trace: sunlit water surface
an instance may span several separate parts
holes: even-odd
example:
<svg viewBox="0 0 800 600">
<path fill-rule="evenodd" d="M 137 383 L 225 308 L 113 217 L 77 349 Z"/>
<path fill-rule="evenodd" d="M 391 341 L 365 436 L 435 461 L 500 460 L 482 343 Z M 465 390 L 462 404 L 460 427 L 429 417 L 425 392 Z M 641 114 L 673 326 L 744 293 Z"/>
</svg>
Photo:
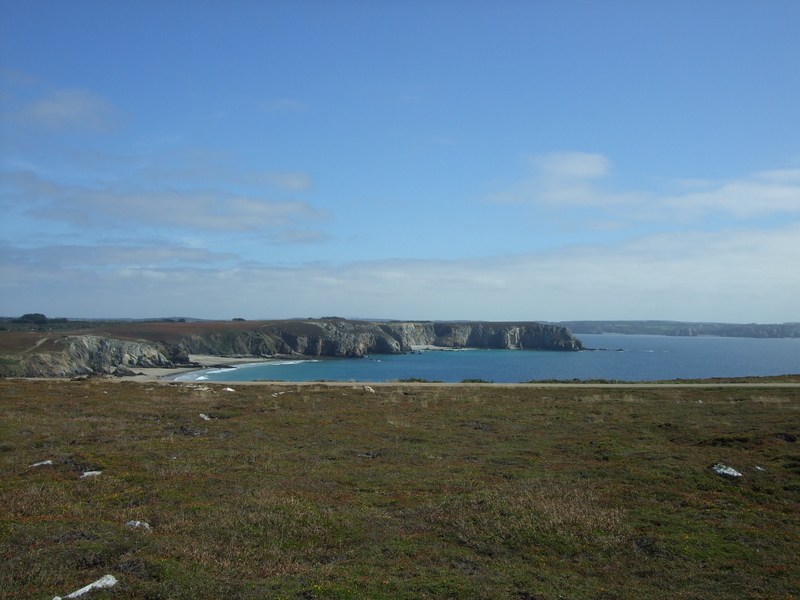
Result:
<svg viewBox="0 0 800 600">
<path fill-rule="evenodd" d="M 412 378 L 448 382 L 460 382 L 466 379 L 479 379 L 501 383 L 511 383 L 541 380 L 603 379 L 625 381 L 643 381 L 721 377 L 762 376 L 800 373 L 800 339 L 770 339 L 703 337 L 678 337 L 639 335 L 604 335 L 584 334 L 578 336 L 591 351 L 572 352 L 494 350 L 430 351 L 404 355 L 375 355 L 362 359 L 282 360 L 249 364 L 227 369 L 207 369 L 177 376 L 179 380 L 235 381 L 278 380 L 297 382 L 319 380 L 380 382 Z"/>
</svg>

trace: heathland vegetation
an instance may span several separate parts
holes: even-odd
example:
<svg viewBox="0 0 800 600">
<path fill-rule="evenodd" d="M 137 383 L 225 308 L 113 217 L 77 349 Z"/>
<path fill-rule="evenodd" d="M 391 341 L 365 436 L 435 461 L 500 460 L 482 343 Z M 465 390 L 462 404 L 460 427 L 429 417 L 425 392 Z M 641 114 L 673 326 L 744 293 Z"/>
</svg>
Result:
<svg viewBox="0 0 800 600">
<path fill-rule="evenodd" d="M 757 384 L 753 387 L 553 387 L 478 385 L 237 384 L 235 390 L 222 385 L 138 383 L 106 380 L 62 381 L 6 379 L 0 383 L 0 598 L 50 598 L 71 592 L 107 574 L 118 578 L 116 587 L 92 592 L 92 598 L 166 599 L 229 598 L 345 599 L 354 598 L 663 599 L 797 598 L 800 593 L 800 388 Z M 720 462 L 740 474 L 719 475 L 711 468 Z"/>
</svg>

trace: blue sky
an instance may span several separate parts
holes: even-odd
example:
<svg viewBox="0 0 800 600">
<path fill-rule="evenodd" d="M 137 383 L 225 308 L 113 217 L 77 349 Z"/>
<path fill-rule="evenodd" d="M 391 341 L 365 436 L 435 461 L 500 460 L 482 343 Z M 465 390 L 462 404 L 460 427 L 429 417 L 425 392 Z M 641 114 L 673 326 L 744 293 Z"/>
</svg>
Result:
<svg viewBox="0 0 800 600">
<path fill-rule="evenodd" d="M 408 319 L 560 320 L 581 319 L 660 319 L 742 322 L 783 322 L 800 320 L 800 3 L 793 0 L 640 2 L 631 0 L 455 1 L 87 1 L 0 1 L 0 316 L 42 311 L 49 316 L 112 317 L 282 318 L 332 315 Z"/>
</svg>

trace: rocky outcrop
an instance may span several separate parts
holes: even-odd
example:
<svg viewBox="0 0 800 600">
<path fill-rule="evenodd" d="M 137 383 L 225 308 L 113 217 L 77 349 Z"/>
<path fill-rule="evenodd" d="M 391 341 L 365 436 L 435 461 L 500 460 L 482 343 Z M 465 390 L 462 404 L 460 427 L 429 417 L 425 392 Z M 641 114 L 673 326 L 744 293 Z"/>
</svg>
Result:
<svg viewBox="0 0 800 600">
<path fill-rule="evenodd" d="M 498 323 L 484 322 L 448 323 L 406 322 L 408 323 L 388 323 L 381 325 L 384 330 L 403 343 L 405 349 L 414 346 L 430 345 L 452 348 L 523 349 L 534 350 L 576 351 L 584 349 L 581 341 L 574 337 L 569 330 L 564 327 L 537 323 Z"/>
<path fill-rule="evenodd" d="M 60 352 L 31 353 L 19 357 L 16 364 L 7 368 L 4 374 L 28 377 L 68 377 L 80 375 L 93 375 L 121 373 L 134 368 L 165 367 L 189 363 L 188 355 L 175 346 L 158 342 L 146 341 L 128 341 L 93 335 L 68 336 L 64 341 L 64 350 Z"/>
<path fill-rule="evenodd" d="M 475 348 L 574 351 L 583 349 L 583 344 L 564 327 L 537 323 L 502 323 L 480 322 L 453 323 L 429 322 L 373 322 L 338 319 L 311 319 L 313 320 L 270 321 L 254 324 L 253 329 L 231 328 L 221 324 L 220 328 L 189 334 L 172 343 L 148 340 L 125 340 L 97 335 L 77 335 L 63 338 L 63 351 L 30 352 L 15 356 L 13 363 L 0 366 L 0 375 L 32 377 L 66 377 L 80 375 L 128 374 L 137 368 L 189 365 L 189 354 L 255 357 L 279 355 L 352 358 L 375 354 L 397 354 L 411 351 L 416 347 Z"/>
<path fill-rule="evenodd" d="M 194 354 L 256 356 L 275 355 L 295 355 L 341 357 L 360 357 L 370 353 L 395 354 L 404 352 L 401 342 L 384 331 L 376 323 L 341 320 L 312 320 L 306 321 L 279 321 L 266 323 L 253 331 L 232 331 L 201 336 L 192 336 L 181 341 L 178 346 L 187 353 Z"/>
<path fill-rule="evenodd" d="M 192 354 L 260 356 L 273 354 L 342 357 L 360 357 L 370 354 L 396 354 L 411 351 L 414 347 L 435 346 L 450 348 L 481 348 L 574 351 L 583 349 L 583 344 L 564 327 L 537 323 L 501 323 L 479 322 L 456 323 L 426 322 L 371 322 L 325 319 L 321 320 L 268 322 L 255 331 L 226 332 L 185 338 L 178 344 L 181 349 Z"/>
</svg>

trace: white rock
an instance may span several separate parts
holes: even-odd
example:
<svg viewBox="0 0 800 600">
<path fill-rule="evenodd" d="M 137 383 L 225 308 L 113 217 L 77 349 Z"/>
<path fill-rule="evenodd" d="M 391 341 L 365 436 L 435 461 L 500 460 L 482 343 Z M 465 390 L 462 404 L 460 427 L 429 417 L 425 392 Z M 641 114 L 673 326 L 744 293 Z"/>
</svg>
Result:
<svg viewBox="0 0 800 600">
<path fill-rule="evenodd" d="M 721 476 L 728 477 L 742 477 L 742 474 L 731 467 L 727 466 L 722 463 L 717 463 L 710 468 L 716 473 Z"/>
<path fill-rule="evenodd" d="M 102 471 L 87 471 L 87 472 L 82 473 L 81 478 L 96 476 L 102 473 Z"/>
<path fill-rule="evenodd" d="M 52 460 L 47 460 L 39 462 L 29 465 L 29 467 L 36 467 L 54 464 Z"/>
<path fill-rule="evenodd" d="M 151 528 L 148 523 L 141 521 L 136 520 L 132 520 L 124 524 L 134 528 L 139 528 L 143 529 L 147 531 L 151 531 Z"/>
<path fill-rule="evenodd" d="M 198 416 L 200 416 L 200 418 L 206 421 L 208 421 L 212 420 L 210 417 L 205 414 L 202 413 Z"/>
<path fill-rule="evenodd" d="M 115 586 L 118 582 L 114 576 L 110 575 L 106 575 L 98 580 L 72 593 L 65 597 L 67 599 L 79 597 L 88 592 L 94 589 L 107 588 Z M 55 596 L 52 600 L 62 600 L 61 596 Z"/>
<path fill-rule="evenodd" d="M 232 388 L 228 387 L 227 389 L 226 387 L 223 391 L 231 392 L 235 392 L 236 391 Z"/>
<path fill-rule="evenodd" d="M 375 392 L 375 390 L 370 386 L 366 385 L 362 388 L 366 391 L 374 394 Z"/>
</svg>

